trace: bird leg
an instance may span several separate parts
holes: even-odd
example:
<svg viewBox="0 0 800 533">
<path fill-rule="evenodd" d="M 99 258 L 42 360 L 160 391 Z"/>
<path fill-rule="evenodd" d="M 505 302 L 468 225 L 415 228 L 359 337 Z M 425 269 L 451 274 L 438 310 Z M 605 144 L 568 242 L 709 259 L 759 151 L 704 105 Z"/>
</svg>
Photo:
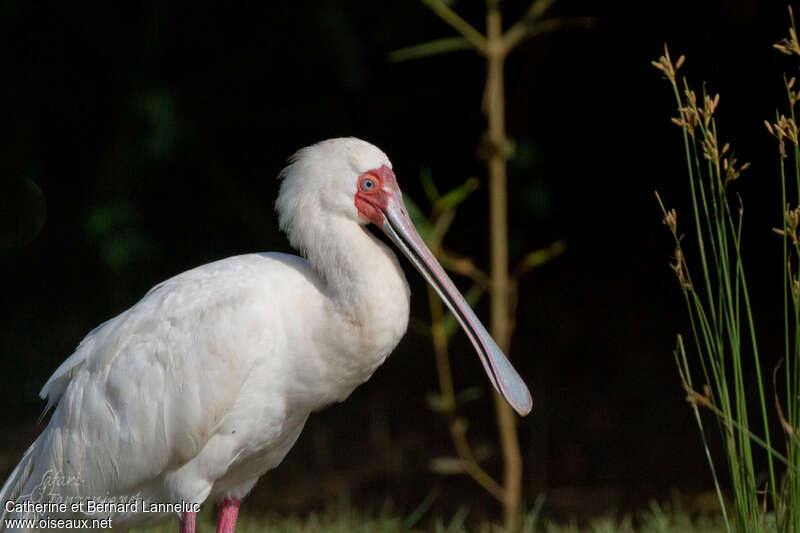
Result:
<svg viewBox="0 0 800 533">
<path fill-rule="evenodd" d="M 195 533 L 196 512 L 191 512 L 187 511 L 181 514 L 179 524 L 179 533 Z"/>
<path fill-rule="evenodd" d="M 217 533 L 233 533 L 235 528 L 238 513 L 241 502 L 238 498 L 227 498 L 223 500 L 220 510 L 217 529 Z"/>
</svg>

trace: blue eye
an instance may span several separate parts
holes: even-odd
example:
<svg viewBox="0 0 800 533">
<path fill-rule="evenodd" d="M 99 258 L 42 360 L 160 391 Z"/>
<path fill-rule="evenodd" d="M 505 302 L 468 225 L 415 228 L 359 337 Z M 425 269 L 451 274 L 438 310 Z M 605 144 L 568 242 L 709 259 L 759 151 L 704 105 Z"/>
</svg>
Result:
<svg viewBox="0 0 800 533">
<path fill-rule="evenodd" d="M 374 181 L 370 179 L 364 179 L 362 182 L 361 187 L 363 191 L 370 191 L 374 189 L 375 185 Z"/>
</svg>

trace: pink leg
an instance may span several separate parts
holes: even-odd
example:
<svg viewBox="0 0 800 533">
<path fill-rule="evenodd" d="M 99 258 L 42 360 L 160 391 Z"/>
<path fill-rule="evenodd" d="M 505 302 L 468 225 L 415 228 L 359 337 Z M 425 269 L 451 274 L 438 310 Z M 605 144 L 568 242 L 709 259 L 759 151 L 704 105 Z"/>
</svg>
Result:
<svg viewBox="0 0 800 533">
<path fill-rule="evenodd" d="M 219 514 L 219 519 L 217 529 L 217 533 L 233 533 L 234 531 L 239 509 L 241 503 L 239 499 L 235 498 L 226 498 L 222 503 Z"/>
<path fill-rule="evenodd" d="M 182 514 L 180 518 L 179 527 L 179 533 L 195 533 L 196 513 L 187 511 Z"/>
</svg>

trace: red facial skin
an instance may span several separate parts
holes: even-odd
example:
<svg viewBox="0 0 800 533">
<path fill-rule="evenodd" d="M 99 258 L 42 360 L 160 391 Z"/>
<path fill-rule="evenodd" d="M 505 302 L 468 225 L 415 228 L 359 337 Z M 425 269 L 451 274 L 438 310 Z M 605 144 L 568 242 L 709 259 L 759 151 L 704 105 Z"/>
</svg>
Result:
<svg viewBox="0 0 800 533">
<path fill-rule="evenodd" d="M 387 209 L 389 200 L 392 194 L 383 189 L 397 190 L 397 184 L 395 176 L 392 170 L 388 166 L 384 165 L 379 168 L 367 171 L 360 176 L 357 183 L 357 191 L 354 198 L 354 203 L 357 209 L 358 215 L 377 226 L 382 227 L 385 217 L 382 210 Z M 374 182 L 374 187 L 370 190 L 364 190 L 363 182 L 368 179 Z"/>
</svg>

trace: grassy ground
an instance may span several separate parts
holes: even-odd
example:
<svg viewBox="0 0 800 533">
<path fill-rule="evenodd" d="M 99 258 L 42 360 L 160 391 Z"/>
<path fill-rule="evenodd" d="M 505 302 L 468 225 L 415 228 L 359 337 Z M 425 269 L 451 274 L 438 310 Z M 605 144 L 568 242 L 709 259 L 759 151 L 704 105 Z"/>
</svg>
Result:
<svg viewBox="0 0 800 533">
<path fill-rule="evenodd" d="M 448 519 L 416 519 L 412 516 L 403 518 L 386 514 L 367 515 L 347 506 L 338 506 L 319 513 L 313 513 L 300 517 L 256 517 L 244 514 L 237 524 L 237 533 L 439 533 L 505 533 L 501 527 L 490 524 L 472 524 L 469 519 L 469 513 L 465 508 Z M 654 503 L 646 510 L 634 516 L 615 517 L 611 516 L 595 519 L 584 525 L 570 524 L 557 524 L 535 512 L 529 513 L 525 518 L 521 533 L 706 533 L 725 531 L 720 516 L 701 516 L 692 518 L 681 512 L 672 512 Z M 206 510 L 197 522 L 197 533 L 213 533 L 215 529 L 212 511 Z M 174 533 L 177 529 L 177 520 L 170 520 L 155 528 L 137 531 L 151 533 Z"/>
</svg>

